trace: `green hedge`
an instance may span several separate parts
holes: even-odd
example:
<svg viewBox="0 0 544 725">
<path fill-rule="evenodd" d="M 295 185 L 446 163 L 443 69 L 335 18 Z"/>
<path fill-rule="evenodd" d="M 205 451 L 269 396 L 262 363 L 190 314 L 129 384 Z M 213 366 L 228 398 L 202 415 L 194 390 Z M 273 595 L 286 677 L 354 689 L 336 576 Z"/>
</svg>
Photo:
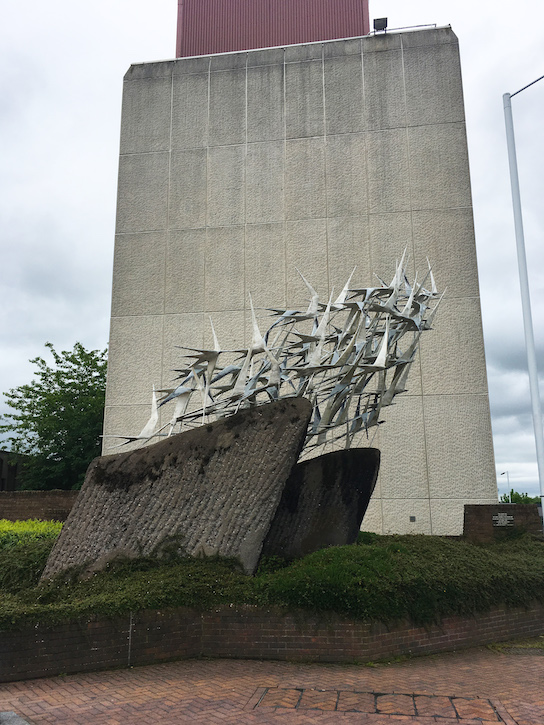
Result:
<svg viewBox="0 0 544 725">
<path fill-rule="evenodd" d="M 33 520 L 17 521 L 13 522 L 5 519 L 0 519 L 0 606 L 5 596 L 37 585 L 53 544 L 59 534 L 63 523 L 52 521 Z"/>
<path fill-rule="evenodd" d="M 207 609 L 223 604 L 277 605 L 289 610 L 303 609 L 315 612 L 333 611 L 351 618 L 392 622 L 407 618 L 417 623 L 433 622 L 449 614 L 467 615 L 488 610 L 495 605 L 524 606 L 536 600 L 544 601 L 544 541 L 527 535 L 498 543 L 477 546 L 462 540 L 425 536 L 381 536 L 362 534 L 358 545 L 330 548 L 291 563 L 276 559 L 264 561 L 255 577 L 246 577 L 234 561 L 219 559 L 188 559 L 118 561 L 86 581 L 79 581 L 76 571 L 42 585 L 37 584 L 52 542 L 40 541 L 0 550 L 0 628 L 10 628 L 26 622 L 54 622 L 81 619 L 94 615 L 109 617 L 137 610 L 184 606 Z"/>
<path fill-rule="evenodd" d="M 0 519 L 0 551 L 6 549 L 38 541 L 48 541 L 52 544 L 59 534 L 63 523 L 54 521 L 45 521 L 32 519 L 21 521 L 11 521 L 4 519 Z"/>
<path fill-rule="evenodd" d="M 330 548 L 313 554 L 287 568 L 257 580 L 269 601 L 286 606 L 335 611 L 357 619 L 391 621 L 409 618 L 416 623 L 436 621 L 442 616 L 453 614 L 467 615 L 488 610 L 495 605 L 523 606 L 536 599 L 544 601 L 544 542 L 527 537 L 482 547 L 463 541 L 427 536 L 374 537 L 373 543 L 358 546 Z"/>
</svg>

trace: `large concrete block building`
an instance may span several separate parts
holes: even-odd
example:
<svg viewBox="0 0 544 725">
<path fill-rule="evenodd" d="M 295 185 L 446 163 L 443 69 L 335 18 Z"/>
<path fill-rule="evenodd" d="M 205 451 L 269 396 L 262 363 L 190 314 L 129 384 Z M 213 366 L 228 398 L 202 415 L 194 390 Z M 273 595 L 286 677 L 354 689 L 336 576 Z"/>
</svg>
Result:
<svg viewBox="0 0 544 725">
<path fill-rule="evenodd" d="M 307 291 L 295 269 L 299 269 L 326 299 L 332 287 L 339 291 L 356 265 L 353 285 L 371 285 L 374 273 L 390 279 L 405 247 L 408 251 L 410 274 L 425 272 L 430 258 L 439 289 L 448 288 L 431 332 L 425 334 L 408 381 L 408 388 L 383 415 L 385 423 L 360 445 L 374 445 L 382 451 L 382 472 L 362 528 L 380 532 L 456 534 L 462 530 L 463 505 L 497 500 L 482 332 L 458 40 L 450 27 L 442 27 L 132 65 L 124 84 L 110 346 L 105 424 L 105 433 L 137 434 L 148 417 L 152 386 L 170 388 L 180 359 L 176 345 L 204 346 L 211 343 L 210 314 L 223 347 L 239 346 L 249 339 L 248 291 L 257 307 L 308 305 Z"/>
</svg>

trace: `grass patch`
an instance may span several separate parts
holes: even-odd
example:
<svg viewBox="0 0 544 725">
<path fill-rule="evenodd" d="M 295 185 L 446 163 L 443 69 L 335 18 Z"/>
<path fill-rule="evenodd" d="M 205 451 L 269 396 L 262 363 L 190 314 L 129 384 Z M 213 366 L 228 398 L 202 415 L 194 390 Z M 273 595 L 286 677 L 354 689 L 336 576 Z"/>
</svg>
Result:
<svg viewBox="0 0 544 725">
<path fill-rule="evenodd" d="M 544 634 L 536 637 L 511 640 L 504 642 L 494 643 L 487 645 L 488 649 L 505 654 L 512 653 L 516 654 L 522 652 L 540 654 L 544 655 Z"/>
<path fill-rule="evenodd" d="M 325 549 L 292 563 L 275 559 L 264 561 L 255 577 L 246 577 L 234 561 L 217 558 L 203 560 L 171 556 L 170 560 L 144 559 L 114 562 L 87 581 L 78 581 L 77 571 L 44 584 L 37 583 L 53 541 L 45 540 L 21 544 L 0 550 L 0 628 L 10 628 L 31 622 L 49 623 L 85 619 L 92 615 L 111 617 L 138 610 L 185 606 L 204 610 L 225 604 L 277 605 L 288 610 L 301 609 L 313 612 L 334 612 L 354 619 L 393 622 L 408 618 L 419 624 L 434 622 L 450 614 L 468 615 L 486 611 L 495 605 L 524 606 L 536 600 L 544 601 L 544 540 L 527 536 L 488 545 L 473 545 L 465 541 L 426 536 L 382 536 L 362 534 L 357 545 Z"/>
</svg>

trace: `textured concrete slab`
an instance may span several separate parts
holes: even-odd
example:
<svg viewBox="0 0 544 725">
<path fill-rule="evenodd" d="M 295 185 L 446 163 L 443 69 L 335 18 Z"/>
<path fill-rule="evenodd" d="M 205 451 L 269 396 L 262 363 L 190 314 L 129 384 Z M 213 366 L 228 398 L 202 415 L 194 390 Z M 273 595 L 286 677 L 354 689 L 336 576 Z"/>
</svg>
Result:
<svg viewBox="0 0 544 725">
<path fill-rule="evenodd" d="M 219 555 L 239 558 L 246 572 L 252 573 L 257 565 L 263 542 L 275 513 L 287 478 L 300 453 L 311 411 L 310 402 L 298 398 L 272 403 L 244 411 L 226 419 L 166 439 L 158 443 L 129 452 L 97 458 L 91 464 L 78 499 L 48 560 L 43 576 L 45 580 L 70 567 L 92 564 L 91 570 L 99 569 L 116 556 L 145 556 L 159 554 L 162 547 L 173 542 L 189 555 Z"/>
<path fill-rule="evenodd" d="M 0 725 L 29 725 L 28 721 L 18 716 L 15 712 L 11 711 L 0 712 Z"/>
<path fill-rule="evenodd" d="M 321 548 L 354 543 L 377 480 L 381 453 L 373 447 L 338 451 L 302 462 L 295 466 L 287 482 L 278 508 L 263 547 L 263 555 L 269 556 L 274 555 L 297 559 Z"/>
</svg>

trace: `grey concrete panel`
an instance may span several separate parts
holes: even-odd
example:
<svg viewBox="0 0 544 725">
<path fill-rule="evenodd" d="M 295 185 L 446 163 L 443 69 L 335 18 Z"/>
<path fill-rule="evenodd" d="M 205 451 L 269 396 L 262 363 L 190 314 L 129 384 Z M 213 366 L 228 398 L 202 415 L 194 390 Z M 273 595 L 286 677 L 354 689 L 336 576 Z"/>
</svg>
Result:
<svg viewBox="0 0 544 725">
<path fill-rule="evenodd" d="M 207 315 L 201 313 L 186 312 L 179 314 L 168 314 L 164 315 L 162 378 L 162 388 L 174 387 L 175 381 L 178 375 L 176 371 L 181 369 L 184 364 L 181 356 L 188 351 L 180 350 L 179 346 L 198 348 L 204 345 L 204 335 L 210 326 L 209 319 Z M 168 419 L 172 413 L 172 409 L 165 407 Z"/>
<path fill-rule="evenodd" d="M 270 49 L 256 50 L 248 52 L 247 57 L 247 67 L 249 68 L 259 66 L 273 65 L 282 64 L 284 60 L 284 48 L 268 48 Z"/>
<path fill-rule="evenodd" d="M 422 271 L 426 268 L 428 258 L 434 270 L 437 284 L 441 291 L 448 289 L 447 296 L 464 297 L 477 297 L 479 292 L 477 262 L 472 211 L 471 208 L 424 211 L 414 211 L 412 215 L 414 242 L 414 251 L 416 268 Z"/>
<path fill-rule="evenodd" d="M 124 82 L 120 150 L 121 154 L 159 151 L 168 150 L 170 146 L 170 127 L 172 82 L 170 77 L 166 77 Z"/>
<path fill-rule="evenodd" d="M 165 289 L 164 310 L 166 314 L 192 312 L 201 312 L 204 308 L 203 296 L 206 244 L 206 229 L 191 229 L 189 230 L 171 231 L 168 236 L 166 252 Z"/>
<path fill-rule="evenodd" d="M 423 394 L 421 371 L 420 350 L 418 349 L 415 354 L 413 362 L 407 380 L 407 392 L 401 396 L 400 400 L 413 396 L 419 396 Z M 407 349 L 412 344 L 414 337 L 407 334 L 401 347 L 403 349 Z M 394 447 L 394 441 L 391 439 L 387 442 Z"/>
<path fill-rule="evenodd" d="M 308 220 L 292 222 L 287 222 L 285 226 L 286 246 L 286 299 L 289 307 L 306 309 L 309 303 L 309 292 L 297 272 L 296 268 L 300 271 L 320 295 L 322 300 L 326 303 L 329 292 L 329 285 L 327 265 L 327 253 L 326 220 Z"/>
<path fill-rule="evenodd" d="M 331 41 L 323 43 L 323 54 L 324 58 L 348 56 L 349 55 L 361 55 L 361 38 L 353 38 L 352 39 Z"/>
<path fill-rule="evenodd" d="M 371 53 L 364 56 L 363 61 L 364 85 L 364 127 L 369 130 L 378 130 L 388 128 L 399 128 L 406 125 L 406 112 L 405 91 L 403 79 L 403 59 L 401 50 L 392 50 L 381 53 Z"/>
<path fill-rule="evenodd" d="M 179 346 L 200 348 L 213 346 L 213 339 L 211 330 L 210 315 L 206 313 L 185 313 L 183 314 L 167 314 L 164 318 L 163 379 L 162 385 L 164 389 L 171 390 L 176 383 L 178 372 L 186 362 L 183 358 L 184 351 Z M 244 312 L 228 311 L 226 312 L 213 312 L 211 316 L 220 344 L 224 347 L 240 348 L 245 344 L 244 327 Z M 161 422 L 165 423 L 170 420 L 173 412 L 173 406 L 167 405 L 160 410 L 165 412 Z M 190 402 L 188 410 L 197 410 L 201 404 L 200 396 L 194 396 Z M 227 361 L 234 362 L 234 356 Z"/>
<path fill-rule="evenodd" d="M 150 404 L 153 385 L 160 386 L 162 374 L 161 366 L 163 333 L 163 319 L 161 315 L 150 316 L 112 317 L 110 332 L 107 391 L 106 396 L 107 406 Z"/>
<path fill-rule="evenodd" d="M 153 153 L 124 156 L 120 156 L 119 171 L 117 217 L 116 233 L 120 233 L 161 230 L 167 227 L 167 206 L 168 172 L 169 159 L 167 153 Z"/>
<path fill-rule="evenodd" d="M 211 71 L 217 71 L 241 69 L 245 69 L 247 64 L 247 56 L 250 54 L 246 51 L 239 52 L 227 53 L 212 55 L 210 59 L 211 63 Z"/>
<path fill-rule="evenodd" d="M 30 725 L 29 722 L 18 715 L 13 711 L 2 711 L 0 714 L 0 725 Z"/>
<path fill-rule="evenodd" d="M 120 316 L 162 314 L 164 306 L 164 289 L 166 232 L 153 232 L 144 234 L 127 234 L 118 236 L 115 243 L 112 300 L 112 316 Z"/>
<path fill-rule="evenodd" d="M 285 297 L 285 249 L 284 226 L 281 222 L 274 224 L 258 224 L 246 226 L 245 254 L 245 274 L 248 290 L 252 296 L 253 302 L 256 307 L 282 306 L 287 304 Z"/>
<path fill-rule="evenodd" d="M 423 431 L 423 402 L 421 396 L 402 394 L 395 398 L 395 404 L 382 410 L 380 419 L 385 421 L 380 432 L 380 442 L 383 448 L 380 476 L 382 499 L 423 499 L 429 497 L 429 483 L 427 474 L 425 438 L 422 434 L 414 435 L 414 431 Z M 406 387 L 411 391 L 409 379 Z M 417 378 L 417 369 L 412 371 Z"/>
<path fill-rule="evenodd" d="M 297 138 L 322 136 L 324 132 L 323 74 L 323 65 L 321 61 L 290 63 L 285 66 L 286 80 L 286 138 Z"/>
<path fill-rule="evenodd" d="M 248 68 L 247 77 L 247 138 L 249 142 L 283 139 L 285 131 L 284 102 L 284 65 L 261 66 Z"/>
<path fill-rule="evenodd" d="M 207 150 L 198 148 L 184 151 L 173 151 L 171 157 L 169 212 L 169 225 L 171 229 L 198 228 L 206 226 L 207 178 Z"/>
<path fill-rule="evenodd" d="M 400 260 L 405 248 L 409 256 L 407 269 L 412 278 L 416 271 L 413 259 L 412 228 L 411 214 L 407 211 L 399 213 L 377 214 L 369 214 L 369 236 L 372 272 L 382 278 L 386 278 L 387 283 L 394 277 L 396 260 Z M 425 260 L 425 270 L 428 268 Z"/>
<path fill-rule="evenodd" d="M 364 216 L 344 218 L 328 218 L 327 223 L 327 232 L 328 240 L 327 251 L 330 283 L 339 294 L 355 267 L 357 267 L 350 283 L 354 287 L 368 285 L 373 276 L 371 266 L 368 239 L 368 217 Z"/>
<path fill-rule="evenodd" d="M 285 218 L 289 220 L 322 217 L 326 215 L 325 157 L 325 144 L 323 138 L 313 138 L 311 139 L 289 140 L 286 145 L 285 176 Z"/>
<path fill-rule="evenodd" d="M 364 55 L 377 52 L 385 52 L 391 50 L 401 49 L 402 45 L 402 37 L 400 33 L 381 33 L 373 35 L 367 36 L 361 39 L 361 47 Z"/>
<path fill-rule="evenodd" d="M 361 525 L 361 531 L 368 531 L 381 534 L 383 530 L 383 522 L 381 500 L 380 498 L 376 496 L 376 490 L 371 499 Z"/>
<path fill-rule="evenodd" d="M 245 187 L 245 147 L 241 145 L 210 148 L 208 156 L 208 191 L 207 224 L 213 227 L 244 223 L 245 211 L 244 195 Z"/>
<path fill-rule="evenodd" d="M 221 347 L 228 349 L 239 349 L 249 344 L 251 337 L 251 331 L 249 331 L 249 336 L 245 325 L 246 319 L 250 315 L 243 310 L 229 310 L 225 311 L 213 311 L 210 315 L 206 316 L 204 323 L 204 344 L 207 348 L 213 345 L 213 337 L 209 321 L 209 317 L 211 317 Z M 230 358 L 227 354 L 224 361 L 228 364 L 239 358 L 239 355 L 234 355 Z"/>
<path fill-rule="evenodd" d="M 244 226 L 232 226 L 231 227 L 209 228 L 207 232 L 205 271 L 205 288 L 204 309 L 208 311 L 244 309 L 245 302 L 243 269 L 244 267 Z"/>
<path fill-rule="evenodd" d="M 425 209 L 463 207 L 471 207 L 471 195 L 466 135 L 464 123 L 409 127 L 408 132 L 410 155 L 410 170 L 412 181 L 412 203 L 414 209 Z"/>
<path fill-rule="evenodd" d="M 433 529 L 437 531 L 442 535 L 453 536 L 463 535 L 464 506 L 468 503 L 480 505 L 497 503 L 497 494 L 492 498 L 464 499 L 434 499 L 430 501 Z"/>
<path fill-rule="evenodd" d="M 252 224 L 278 221 L 283 220 L 284 214 L 284 141 L 279 141 L 249 144 L 247 148 L 246 163 L 246 222 Z"/>
<path fill-rule="evenodd" d="M 176 61 L 165 61 L 145 63 L 139 63 L 131 65 L 124 77 L 125 81 L 170 77 L 171 76 L 176 65 Z"/>
<path fill-rule="evenodd" d="M 425 431 L 431 499 L 464 499 L 493 498 L 496 494 L 496 474 L 494 462 L 488 399 L 486 395 L 476 395 L 468 391 L 463 395 L 447 395 L 425 396 L 424 402 L 425 418 Z"/>
<path fill-rule="evenodd" d="M 211 56 L 203 56 L 201 57 L 182 58 L 176 59 L 173 71 L 173 76 L 185 74 L 204 73 L 208 73 L 211 61 Z"/>
<path fill-rule="evenodd" d="M 323 51 L 322 49 L 323 43 L 312 43 L 310 44 L 285 46 L 285 62 L 287 63 L 314 60 L 322 58 Z"/>
<path fill-rule="evenodd" d="M 208 134 L 208 73 L 184 75 L 175 76 L 173 80 L 172 119 L 172 149 L 182 148 L 186 149 L 206 146 Z"/>
<path fill-rule="evenodd" d="M 392 129 L 383 131 L 369 132 L 366 136 L 369 194 L 369 213 L 378 213 L 409 210 L 411 206 L 410 167 L 409 163 L 408 144 L 405 129 Z"/>
<path fill-rule="evenodd" d="M 443 45 L 453 43 L 458 45 L 458 38 L 450 27 L 440 27 L 442 28 L 425 29 L 412 33 L 399 33 L 397 37 L 401 40 L 403 48 L 411 48 L 423 46 Z"/>
<path fill-rule="evenodd" d="M 244 67 L 235 69 L 215 72 L 210 73 L 209 137 L 209 146 L 244 143 L 246 136 L 246 71 Z"/>
<path fill-rule="evenodd" d="M 423 386 L 424 394 L 429 395 L 441 394 L 446 395 L 467 393 L 478 394 L 487 394 L 487 384 L 484 348 L 479 298 L 455 298 L 442 301 L 433 323 L 433 330 L 422 337 L 420 346 Z"/>
<path fill-rule="evenodd" d="M 129 436 L 137 436 L 149 419 L 151 411 L 151 399 L 152 393 L 149 391 L 149 401 L 145 404 L 140 405 L 106 406 L 104 416 L 104 434 L 109 437 L 103 438 L 102 455 L 107 455 L 123 451 L 133 450 L 139 446 L 141 442 L 131 443 L 124 443 L 122 439 L 108 436 L 122 435 Z"/>
<path fill-rule="evenodd" d="M 383 498 L 382 501 L 383 523 L 383 534 L 390 534 L 394 533 L 403 534 L 432 534 L 432 529 L 430 511 L 430 503 L 428 499 L 396 499 L 392 500 Z M 411 518 L 415 519 L 413 522 Z"/>
<path fill-rule="evenodd" d="M 401 398 L 401 400 L 407 397 L 414 395 L 418 396 L 423 394 L 421 371 L 420 350 L 418 349 L 415 354 L 414 358 L 407 382 L 407 391 Z M 401 347 L 403 350 L 408 348 L 413 341 L 413 337 L 407 334 Z"/>
<path fill-rule="evenodd" d="M 0 714 L 0 725 L 29 725 L 29 722 L 18 715 L 13 711 L 2 711 Z"/>
<path fill-rule="evenodd" d="M 405 50 L 403 54 L 406 97 L 407 124 L 412 125 L 421 125 L 437 123 L 461 122 L 465 120 L 458 45 L 451 44 L 427 47 L 423 46 Z"/>
<path fill-rule="evenodd" d="M 337 57 L 326 59 L 324 63 L 325 105 L 326 134 L 339 134 L 363 131 L 363 79 L 361 55 L 350 55 L 345 57 Z"/>
<path fill-rule="evenodd" d="M 344 134 L 335 136 L 328 136 L 326 144 L 326 176 L 327 198 L 327 217 L 356 216 L 367 213 L 368 195 L 365 138 L 363 134 Z"/>
</svg>

